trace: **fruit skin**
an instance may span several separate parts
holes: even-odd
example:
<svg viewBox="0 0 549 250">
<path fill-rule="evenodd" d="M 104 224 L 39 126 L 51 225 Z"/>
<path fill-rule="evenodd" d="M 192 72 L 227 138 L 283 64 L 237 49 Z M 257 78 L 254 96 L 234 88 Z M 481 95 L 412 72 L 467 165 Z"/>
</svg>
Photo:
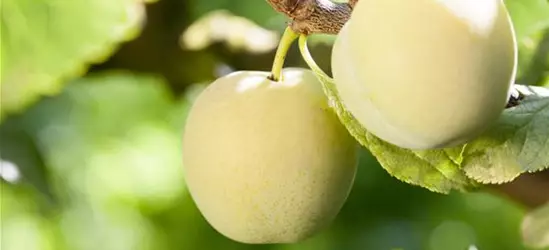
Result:
<svg viewBox="0 0 549 250">
<path fill-rule="evenodd" d="M 452 0 L 361 0 L 357 4 L 349 21 L 339 33 L 333 48 L 332 67 L 335 84 L 343 104 L 354 117 L 368 130 L 385 141 L 404 148 L 415 149 L 429 149 L 455 146 L 473 139 L 495 123 L 505 108 L 516 73 L 517 51 L 515 36 L 508 12 L 501 0 L 464 1 Z"/>
<path fill-rule="evenodd" d="M 282 81 L 276 82 L 267 79 L 270 73 L 249 71 L 236 72 L 216 80 L 200 94 L 190 111 L 184 132 L 183 149 L 185 176 L 188 188 L 197 206 L 207 221 L 220 233 L 233 240 L 245 243 L 293 243 L 309 237 L 330 224 L 343 205 L 353 184 L 356 171 L 358 145 L 341 123 L 330 107 L 319 82 L 310 70 L 288 68 L 282 71 Z"/>
</svg>

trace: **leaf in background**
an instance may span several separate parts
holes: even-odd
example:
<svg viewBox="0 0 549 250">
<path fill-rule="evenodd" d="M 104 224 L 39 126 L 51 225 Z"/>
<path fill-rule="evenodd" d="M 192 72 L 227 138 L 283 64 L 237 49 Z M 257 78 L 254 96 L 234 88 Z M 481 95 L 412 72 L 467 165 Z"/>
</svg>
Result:
<svg viewBox="0 0 549 250">
<path fill-rule="evenodd" d="M 110 72 L 90 75 L 72 81 L 60 95 L 42 100 L 22 115 L 20 126 L 33 136 L 42 152 L 52 179 L 55 184 L 54 192 L 65 204 L 57 217 L 62 221 L 58 229 L 63 235 L 67 249 L 156 249 L 146 247 L 155 236 L 145 214 L 162 212 L 179 205 L 187 196 L 182 169 L 180 138 L 183 119 L 176 119 L 186 116 L 186 101 L 177 104 L 163 79 L 139 74 Z"/>
<path fill-rule="evenodd" d="M 55 232 L 52 227 L 53 221 L 45 217 L 54 213 L 58 210 L 45 210 L 40 201 L 42 197 L 39 196 L 35 190 L 21 185 L 13 185 L 4 182 L 0 182 L 0 199 L 1 203 L 0 210 L 0 227 L 1 241 L 0 246 L 2 250 L 18 250 L 22 249 L 29 250 L 48 250 L 59 249 L 55 243 Z"/>
<path fill-rule="evenodd" d="M 522 78 L 527 74 L 531 74 L 528 70 L 532 65 L 532 60 L 543 38 L 543 31 L 549 28 L 549 2 L 546 0 L 505 0 L 506 6 L 510 14 L 516 34 L 520 53 L 518 59 L 519 65 L 518 72 L 518 76 Z"/>
<path fill-rule="evenodd" d="M 134 38 L 138 33 L 144 17 L 144 8 L 142 0 L 3 0 L 1 10 L 2 14 L 0 43 L 1 51 L 1 109 L 0 118 L 8 113 L 21 111 L 44 95 L 56 94 L 61 88 L 66 79 L 84 73 L 89 63 L 96 63 L 106 59 L 120 42 Z"/>
<path fill-rule="evenodd" d="M 36 192 L 43 195 L 49 203 L 55 201 L 51 188 L 49 180 L 49 174 L 47 170 L 40 151 L 39 151 L 33 138 L 25 131 L 21 127 L 17 120 L 13 120 L 3 123 L 0 127 L 0 158 L 1 164 L 13 164 L 13 171 L 20 175 L 18 178 L 13 184 L 17 184 L 21 181 L 26 184 L 29 184 L 39 192 Z M 5 170 L 3 166 L 2 171 Z"/>
<path fill-rule="evenodd" d="M 544 32 L 540 32 L 539 37 L 537 42 L 537 46 L 533 47 L 533 49 L 523 48 L 520 50 L 521 54 L 519 57 L 520 60 L 528 59 L 529 60 L 518 63 L 522 66 L 520 69 L 521 73 L 519 78 L 516 83 L 526 85 L 544 85 L 545 79 L 548 75 L 549 71 L 549 29 L 546 29 Z"/>
<path fill-rule="evenodd" d="M 509 11 L 517 37 L 518 42 L 523 42 L 531 36 L 549 27 L 549 3 L 545 0 L 505 0 L 506 7 Z"/>
<path fill-rule="evenodd" d="M 236 2 L 233 0 L 217 0 L 213 1 L 197 0 L 193 0 L 190 5 L 192 14 L 195 20 L 210 12 L 216 10 L 227 10 L 236 15 L 247 18 L 260 25 L 267 28 L 272 29 L 282 30 L 285 25 L 286 17 L 282 14 L 275 12 L 272 8 L 266 1 L 250 0 L 239 0 Z"/>
<path fill-rule="evenodd" d="M 542 248 L 549 247 L 549 203 L 527 214 L 523 220 L 521 227 L 523 240 L 525 245 L 529 247 L 536 248 Z"/>
<path fill-rule="evenodd" d="M 90 171 L 88 178 L 94 178 L 94 174 L 99 173 L 101 178 L 113 177 L 120 178 L 116 181 L 106 182 L 103 187 L 107 188 L 111 185 L 121 185 L 112 188 L 126 188 L 124 185 L 138 185 L 140 176 L 159 177 L 146 171 L 158 170 L 158 174 L 167 169 L 177 169 L 179 162 L 172 159 L 179 156 L 177 143 L 179 129 L 173 125 L 171 112 L 175 107 L 172 96 L 160 78 L 136 75 L 127 73 L 104 73 L 75 80 L 58 96 L 43 101 L 25 113 L 22 124 L 29 133 L 35 137 L 40 148 L 41 148 L 53 174 L 59 177 L 66 176 L 66 180 L 74 181 L 75 186 L 83 185 L 82 166 L 91 166 L 85 171 Z M 174 183 L 166 180 L 151 183 L 141 180 L 140 186 L 155 185 L 159 188 Z M 100 171 L 93 171 L 92 165 L 102 169 L 101 165 L 107 168 Z M 111 160 L 111 164 L 98 164 L 106 161 Z M 177 179 L 177 175 L 167 175 L 171 178 Z M 133 188 L 134 193 L 142 190 Z M 145 172 L 139 172 L 140 167 Z"/>
<path fill-rule="evenodd" d="M 536 172 L 549 167 L 549 89 L 538 87 L 517 86 L 520 92 L 527 96 L 519 105 L 505 110 L 497 125 L 482 136 L 467 144 L 464 155 L 463 169 L 469 177 L 483 183 L 502 183 L 511 181 L 524 172 Z"/>
<path fill-rule="evenodd" d="M 225 42 L 231 49 L 238 50 L 243 50 L 256 53 L 264 53 L 276 49 L 280 38 L 278 33 L 266 29 L 243 17 L 237 16 L 226 10 L 216 10 L 206 14 L 192 24 L 181 36 L 180 42 L 184 48 L 194 50 L 201 50 L 216 42 Z"/>
</svg>

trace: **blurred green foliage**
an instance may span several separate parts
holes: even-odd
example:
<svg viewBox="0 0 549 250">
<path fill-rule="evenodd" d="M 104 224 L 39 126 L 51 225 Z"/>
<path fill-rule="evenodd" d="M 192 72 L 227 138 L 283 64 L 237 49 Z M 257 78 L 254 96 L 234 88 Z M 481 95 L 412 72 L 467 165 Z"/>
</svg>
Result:
<svg viewBox="0 0 549 250">
<path fill-rule="evenodd" d="M 133 38 L 137 35 L 138 27 L 144 16 L 143 6 L 139 0 L 99 0 L 95 1 L 77 0 L 68 1 L 58 0 L 3 0 L 2 5 L 2 52 L 1 56 L 2 64 L 1 86 L 2 90 L 2 116 L 7 112 L 19 111 L 35 101 L 40 95 L 57 93 L 61 87 L 61 83 L 69 77 L 84 73 L 88 63 L 104 59 L 110 55 L 113 49 L 119 42 Z"/>
<path fill-rule="evenodd" d="M 273 11 L 265 1 L 249 0 L 234 1 L 164 0 L 146 5 L 139 0 L 85 1 L 2 0 L 1 5 L 1 99 L 3 119 L 0 128 L 1 192 L 0 215 L 1 231 L 0 249 L 5 250 L 125 250 L 152 249 L 156 250 L 195 249 L 322 249 L 487 250 L 513 250 L 528 249 L 521 243 L 520 224 L 524 213 L 522 208 L 503 197 L 484 192 L 441 195 L 400 182 L 388 175 L 367 151 L 362 152 L 361 163 L 354 188 L 345 206 L 331 227 L 307 241 L 293 245 L 244 245 L 230 241 L 213 230 L 200 214 L 186 190 L 182 174 L 180 141 L 187 111 L 196 95 L 216 77 L 234 70 L 270 70 L 275 47 L 258 52 L 228 41 L 242 41 L 246 32 L 281 33 L 286 19 Z M 518 34 L 521 48 L 519 81 L 533 85 L 549 84 L 549 6 L 545 0 L 507 0 Z M 189 48 L 181 37 L 206 16 L 219 9 L 250 20 L 242 29 L 221 38 L 205 36 L 216 41 L 200 49 Z M 321 37 L 311 49 L 321 67 L 328 69 L 332 37 Z M 288 56 L 287 66 L 305 66 L 294 47 Z M 218 22 L 210 25 L 218 29 L 230 23 Z M 268 37 L 259 45 L 268 46 Z M 245 44 L 258 44 L 253 39 Z"/>
</svg>

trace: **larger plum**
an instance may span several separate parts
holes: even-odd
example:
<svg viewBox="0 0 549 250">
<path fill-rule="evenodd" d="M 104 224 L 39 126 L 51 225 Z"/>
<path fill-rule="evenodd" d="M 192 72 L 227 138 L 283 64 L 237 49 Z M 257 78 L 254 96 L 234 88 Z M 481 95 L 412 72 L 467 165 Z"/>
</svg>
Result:
<svg viewBox="0 0 549 250">
<path fill-rule="evenodd" d="M 504 3 L 500 0 L 406 0 L 360 0 L 356 6 L 349 21 L 339 34 L 333 48 L 332 65 L 335 84 L 344 105 L 367 130 L 384 140 L 401 147 L 415 149 L 428 149 L 454 146 L 469 141 L 482 133 L 498 119 L 506 105 L 515 76 L 517 60 L 517 49 L 513 27 Z"/>
</svg>

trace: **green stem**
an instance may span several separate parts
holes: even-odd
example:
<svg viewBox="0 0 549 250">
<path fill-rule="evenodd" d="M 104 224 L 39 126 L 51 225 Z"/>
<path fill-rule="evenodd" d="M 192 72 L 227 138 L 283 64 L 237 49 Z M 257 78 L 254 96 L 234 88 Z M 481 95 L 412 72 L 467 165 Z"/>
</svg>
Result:
<svg viewBox="0 0 549 250">
<path fill-rule="evenodd" d="M 307 44 L 307 40 L 308 36 L 303 34 L 299 36 L 299 48 L 302 56 L 307 65 L 311 68 L 311 70 L 317 74 L 319 74 L 323 77 L 325 78 L 333 81 L 333 79 L 324 72 L 317 64 L 311 55 L 308 48 Z"/>
<path fill-rule="evenodd" d="M 281 73 L 283 68 L 286 56 L 289 49 L 295 40 L 298 38 L 299 34 L 295 33 L 289 26 L 285 30 L 283 35 L 278 46 L 272 68 L 270 79 L 274 81 L 280 81 L 281 77 Z"/>
</svg>

